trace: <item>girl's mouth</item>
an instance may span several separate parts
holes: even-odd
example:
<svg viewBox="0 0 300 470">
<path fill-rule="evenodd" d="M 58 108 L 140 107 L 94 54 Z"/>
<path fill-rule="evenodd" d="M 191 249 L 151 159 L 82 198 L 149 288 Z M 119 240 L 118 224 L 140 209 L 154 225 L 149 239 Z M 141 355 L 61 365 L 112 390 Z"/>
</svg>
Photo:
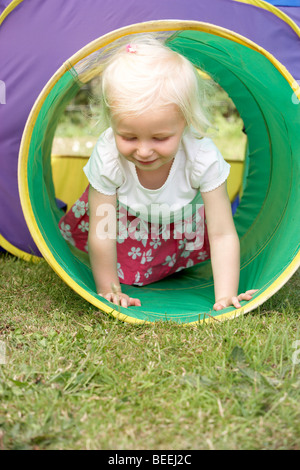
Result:
<svg viewBox="0 0 300 470">
<path fill-rule="evenodd" d="M 155 162 L 156 162 L 157 159 L 150 161 L 143 161 L 137 160 L 137 162 L 143 165 L 150 165 Z"/>
</svg>

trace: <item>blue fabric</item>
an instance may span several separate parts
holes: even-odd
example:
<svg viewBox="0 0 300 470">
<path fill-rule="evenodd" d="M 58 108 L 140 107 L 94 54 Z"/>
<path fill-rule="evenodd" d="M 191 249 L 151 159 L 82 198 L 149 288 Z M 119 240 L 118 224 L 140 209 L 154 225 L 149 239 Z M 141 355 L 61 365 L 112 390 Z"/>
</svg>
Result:
<svg viewBox="0 0 300 470">
<path fill-rule="evenodd" d="M 300 0 L 265 0 L 269 3 L 275 6 L 287 6 L 296 7 L 300 7 Z"/>
</svg>

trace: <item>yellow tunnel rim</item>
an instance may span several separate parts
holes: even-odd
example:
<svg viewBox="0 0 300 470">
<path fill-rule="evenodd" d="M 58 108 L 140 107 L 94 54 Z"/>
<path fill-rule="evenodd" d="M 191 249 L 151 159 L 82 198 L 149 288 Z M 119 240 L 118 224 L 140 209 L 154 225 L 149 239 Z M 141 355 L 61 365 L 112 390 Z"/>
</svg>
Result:
<svg viewBox="0 0 300 470">
<path fill-rule="evenodd" d="M 26 261 L 33 262 L 38 262 L 42 259 L 36 255 L 32 255 L 18 248 L 7 240 L 6 240 L 4 236 L 0 234 L 0 247 L 4 248 L 6 251 Z"/>
<path fill-rule="evenodd" d="M 28 153 L 32 134 L 39 112 L 46 98 L 54 86 L 63 75 L 67 71 L 85 57 L 116 40 L 128 35 L 148 32 L 192 30 L 210 33 L 236 42 L 254 50 L 265 56 L 278 70 L 287 81 L 298 97 L 300 97 L 300 86 L 295 90 L 295 80 L 283 65 L 270 53 L 250 40 L 238 34 L 224 28 L 208 23 L 193 21 L 169 20 L 159 20 L 147 22 L 138 23 L 115 30 L 94 40 L 78 51 L 56 71 L 39 95 L 31 111 L 24 129 L 20 147 L 18 171 L 18 180 L 21 203 L 25 219 L 32 236 L 45 259 L 52 268 L 73 290 L 90 303 L 105 312 L 123 321 L 134 324 L 152 323 L 126 315 L 114 308 L 110 307 L 89 293 L 74 280 L 61 266 L 56 260 L 42 235 L 36 222 L 30 200 L 27 176 Z M 263 303 L 285 284 L 300 265 L 300 251 L 277 279 L 266 289 L 242 307 L 219 315 L 215 317 L 209 317 L 195 322 L 182 323 L 182 325 L 192 325 L 201 322 L 220 321 L 238 316 L 251 311 Z"/>
</svg>

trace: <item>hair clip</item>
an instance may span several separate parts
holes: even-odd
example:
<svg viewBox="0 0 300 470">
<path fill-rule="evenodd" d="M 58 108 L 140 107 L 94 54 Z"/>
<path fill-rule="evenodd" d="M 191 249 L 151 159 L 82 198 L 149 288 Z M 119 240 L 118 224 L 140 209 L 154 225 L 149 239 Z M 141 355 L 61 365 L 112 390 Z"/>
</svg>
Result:
<svg viewBox="0 0 300 470">
<path fill-rule="evenodd" d="M 137 46 L 135 45 L 128 44 L 126 47 L 127 52 L 132 53 L 136 53 L 137 51 Z"/>
</svg>

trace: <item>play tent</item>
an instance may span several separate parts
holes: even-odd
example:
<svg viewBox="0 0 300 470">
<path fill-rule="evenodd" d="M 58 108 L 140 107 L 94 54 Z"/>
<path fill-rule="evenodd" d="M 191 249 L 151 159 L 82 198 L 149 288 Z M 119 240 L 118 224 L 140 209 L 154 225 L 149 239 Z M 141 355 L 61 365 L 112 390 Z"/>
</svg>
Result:
<svg viewBox="0 0 300 470">
<path fill-rule="evenodd" d="M 239 2 L 228 0 L 212 0 L 208 2 L 159 1 L 145 2 L 134 0 L 123 2 L 64 1 L 53 0 L 12 2 L 12 11 L 4 10 L 1 17 L 0 36 L 0 68 L 6 88 L 6 104 L 0 108 L 6 118 L 1 120 L 0 153 L 2 166 L 1 179 L 1 243 L 6 249 L 24 256 L 42 254 L 56 272 L 81 296 L 103 310 L 129 322 L 138 322 L 171 319 L 185 324 L 213 318 L 228 318 L 251 310 L 263 302 L 284 284 L 299 265 L 299 219 L 297 215 L 299 195 L 300 138 L 299 134 L 300 112 L 298 104 L 299 90 L 297 80 L 300 75 L 300 47 L 299 30 L 295 22 L 283 12 L 264 2 Z M 210 264 L 192 267 L 165 280 L 142 288 L 127 286 L 123 290 L 142 299 L 142 306 L 129 309 L 117 308 L 96 295 L 91 272 L 87 262 L 74 254 L 60 235 L 57 224 L 61 214 L 55 198 L 50 162 L 52 141 L 58 118 L 71 98 L 75 96 L 81 86 L 98 73 L 105 53 L 115 42 L 145 31 L 153 31 L 165 37 L 169 46 L 183 53 L 195 64 L 207 71 L 229 94 L 243 118 L 249 143 L 248 169 L 242 199 L 234 218 L 241 242 L 241 290 L 254 287 L 259 289 L 253 300 L 238 310 L 226 309 L 220 312 L 212 312 L 213 288 Z M 19 157 L 18 153 L 22 134 L 28 116 Z M 17 167 L 19 165 L 19 186 L 21 205 L 18 194 Z M 298 10 L 293 8 L 293 18 L 297 18 Z"/>
</svg>

